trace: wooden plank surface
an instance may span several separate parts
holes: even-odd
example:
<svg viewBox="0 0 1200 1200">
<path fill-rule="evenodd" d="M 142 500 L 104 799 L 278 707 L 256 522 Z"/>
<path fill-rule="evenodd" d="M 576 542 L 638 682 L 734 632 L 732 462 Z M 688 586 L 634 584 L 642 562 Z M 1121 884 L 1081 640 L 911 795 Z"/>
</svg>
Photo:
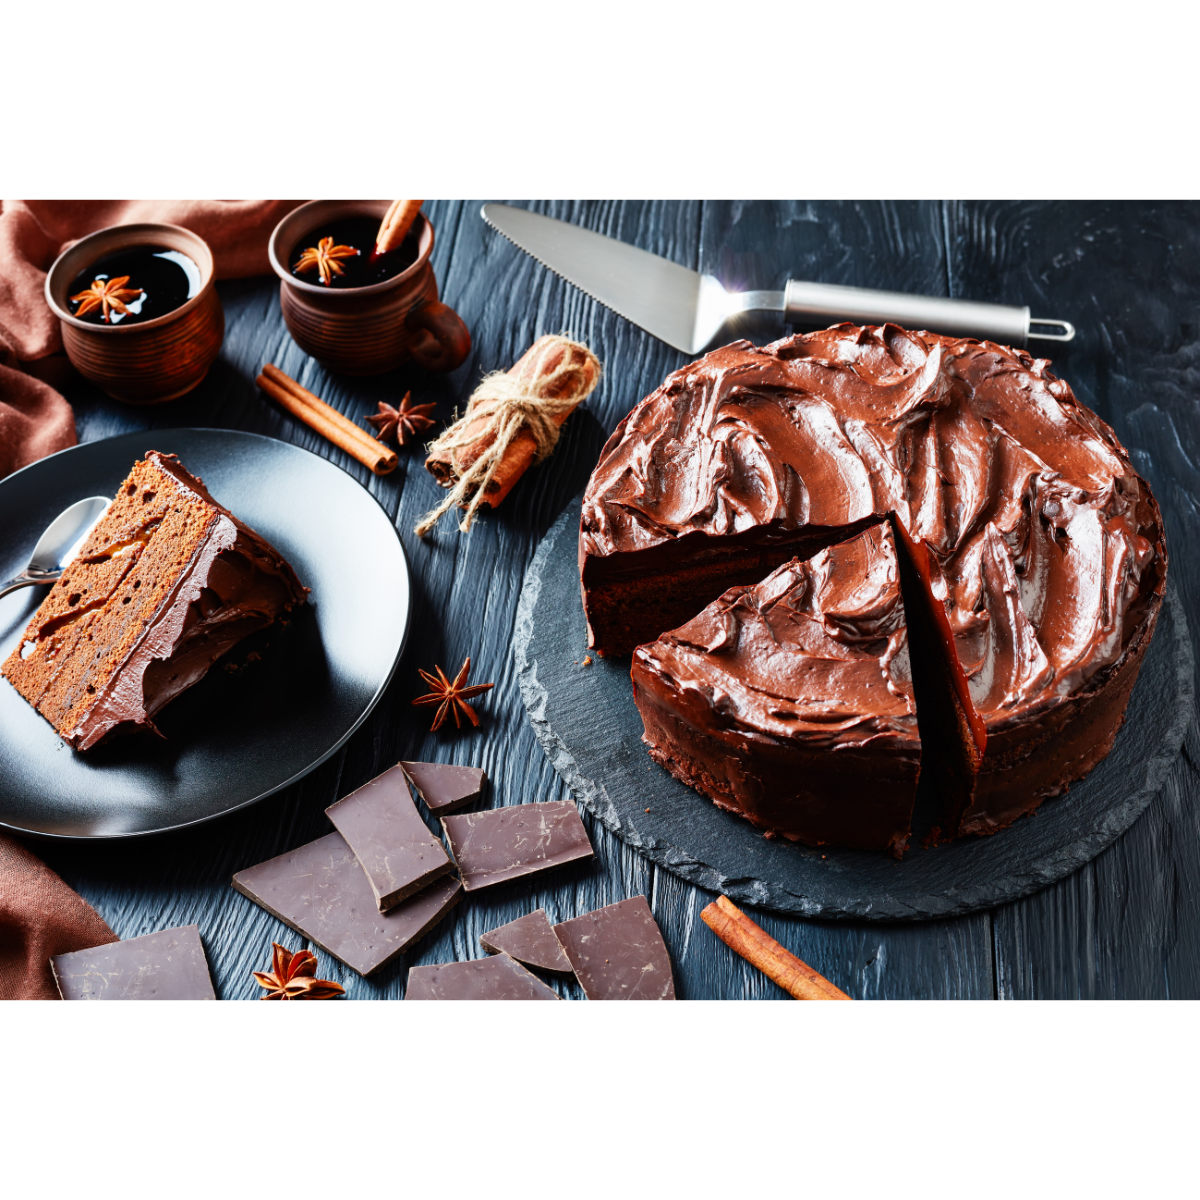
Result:
<svg viewBox="0 0 1200 1200">
<path fill-rule="evenodd" d="M 448 377 L 408 367 L 372 380 L 333 376 L 294 347 L 281 320 L 276 281 L 260 279 L 221 284 L 228 330 L 220 361 L 194 395 L 154 409 L 127 408 L 80 382 L 70 389 L 82 441 L 160 427 L 207 425 L 263 432 L 325 455 L 363 483 L 396 520 L 414 575 L 413 629 L 396 677 L 371 717 L 342 750 L 305 780 L 250 810 L 184 834 L 121 843 L 34 845 L 125 939 L 177 924 L 198 923 L 222 999 L 252 999 L 259 991 L 248 973 L 266 966 L 272 938 L 296 948 L 301 939 L 228 886 L 232 873 L 330 831 L 323 808 L 401 758 L 480 764 L 489 772 L 493 804 L 566 798 L 569 794 L 549 766 L 524 716 L 509 649 L 520 583 L 541 536 L 585 481 L 608 431 L 683 358 L 552 275 L 482 224 L 476 202 L 428 202 L 437 235 L 433 261 L 443 298 L 460 312 L 474 335 L 471 357 Z M 1200 538 L 1200 210 L 1197 206 L 776 202 L 562 202 L 531 206 L 716 274 L 730 287 L 780 287 L 788 277 L 1032 304 L 1037 315 L 1072 319 L 1081 329 L 1077 344 L 1050 355 L 1081 396 L 1114 425 L 1151 481 L 1167 515 L 1174 576 L 1194 613 Z M 1162 795 L 1132 830 L 1098 860 L 1059 885 L 1017 904 L 955 921 L 888 925 L 817 922 L 753 913 L 768 932 L 854 997 L 1200 996 L 1200 827 L 1200 737 L 1195 729 Z M 417 402 L 435 401 L 441 421 L 463 404 L 482 372 L 508 366 L 541 333 L 562 331 L 588 342 L 606 366 L 602 387 L 567 423 L 553 459 L 528 473 L 501 508 L 463 537 L 447 519 L 423 542 L 411 528 L 441 495 L 413 447 L 393 475 L 378 479 L 266 400 L 252 381 L 269 359 L 356 420 L 411 388 Z M 407 955 L 369 981 L 322 955 L 322 968 L 356 999 L 400 997 L 409 965 L 478 957 L 478 933 L 542 905 L 556 921 L 639 892 L 646 893 L 672 955 L 680 998 L 783 998 L 782 992 L 726 949 L 698 919 L 711 897 L 642 859 L 585 816 L 597 855 L 594 862 L 467 900 Z M 428 714 L 412 707 L 420 667 L 456 667 L 469 653 L 475 680 L 497 683 L 481 702 L 481 731 L 428 733 Z M 754 319 L 743 334 L 764 341 L 786 332 L 770 319 Z M 555 983 L 561 995 L 580 996 L 573 983 Z"/>
</svg>

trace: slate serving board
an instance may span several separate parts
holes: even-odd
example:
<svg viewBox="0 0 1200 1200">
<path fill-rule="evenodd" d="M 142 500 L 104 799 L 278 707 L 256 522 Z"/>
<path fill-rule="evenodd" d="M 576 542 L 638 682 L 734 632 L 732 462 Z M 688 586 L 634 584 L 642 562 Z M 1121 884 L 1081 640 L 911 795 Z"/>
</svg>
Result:
<svg viewBox="0 0 1200 1200">
<path fill-rule="evenodd" d="M 641 740 L 642 723 L 632 700 L 628 659 L 582 661 L 587 653 L 576 557 L 582 494 L 567 507 L 544 538 L 525 577 L 517 615 L 514 651 L 522 695 L 536 734 L 549 759 L 579 801 L 625 843 L 682 878 L 746 904 L 807 917 L 912 920 L 954 916 L 1012 901 L 1062 879 L 1098 854 L 1135 823 L 1157 793 L 1182 744 L 1194 712 L 1193 652 L 1183 606 L 1174 586 L 1170 586 L 1123 725 L 1110 756 L 1084 780 L 1000 834 L 930 849 L 915 847 L 899 863 L 884 854 L 827 848 L 816 850 L 764 837 L 745 820 L 723 811 L 652 762 Z"/>
</svg>

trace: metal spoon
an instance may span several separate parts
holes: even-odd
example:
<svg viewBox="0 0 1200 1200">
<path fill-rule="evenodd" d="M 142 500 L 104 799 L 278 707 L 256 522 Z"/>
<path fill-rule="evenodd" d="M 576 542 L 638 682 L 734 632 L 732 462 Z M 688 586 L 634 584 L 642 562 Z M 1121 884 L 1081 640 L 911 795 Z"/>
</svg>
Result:
<svg viewBox="0 0 1200 1200">
<path fill-rule="evenodd" d="M 16 577 L 0 587 L 0 597 L 20 588 L 40 584 L 51 584 L 58 580 L 82 547 L 87 537 L 108 508 L 111 501 L 103 497 L 91 497 L 75 503 L 62 512 L 45 530 L 35 547 L 28 566 Z"/>
</svg>

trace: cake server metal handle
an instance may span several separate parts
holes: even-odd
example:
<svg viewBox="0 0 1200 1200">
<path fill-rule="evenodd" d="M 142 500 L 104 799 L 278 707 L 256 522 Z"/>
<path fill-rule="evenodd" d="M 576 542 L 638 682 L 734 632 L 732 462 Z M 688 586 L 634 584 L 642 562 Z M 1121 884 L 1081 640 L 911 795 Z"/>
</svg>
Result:
<svg viewBox="0 0 1200 1200">
<path fill-rule="evenodd" d="M 1010 345 L 1022 345 L 1029 339 L 1068 342 L 1076 336 L 1074 326 L 1066 320 L 1031 318 L 1030 308 L 808 282 L 789 281 L 784 292 L 783 312 L 786 320 L 794 324 L 828 323 L 834 321 L 850 321 L 856 324 L 878 324 L 889 322 L 911 329 L 984 338 Z"/>
<path fill-rule="evenodd" d="M 20 588 L 42 584 L 51 584 L 58 580 L 81 548 L 88 535 L 107 509 L 110 502 L 106 497 L 92 497 L 75 503 L 59 514 L 43 533 L 36 545 L 29 564 L 21 573 L 0 587 L 0 597 Z"/>
<path fill-rule="evenodd" d="M 1076 333 L 1069 321 L 1032 319 L 1027 308 L 790 280 L 783 291 L 730 292 L 716 279 L 607 236 L 525 210 L 498 204 L 485 204 L 482 218 L 532 257 L 608 307 L 684 353 L 697 354 L 720 336 L 736 336 L 737 317 L 754 312 L 777 312 L 791 323 L 813 327 L 844 321 L 866 324 L 890 323 L 947 334 L 981 337 L 1021 346 L 1030 338 L 1069 342 Z"/>
</svg>

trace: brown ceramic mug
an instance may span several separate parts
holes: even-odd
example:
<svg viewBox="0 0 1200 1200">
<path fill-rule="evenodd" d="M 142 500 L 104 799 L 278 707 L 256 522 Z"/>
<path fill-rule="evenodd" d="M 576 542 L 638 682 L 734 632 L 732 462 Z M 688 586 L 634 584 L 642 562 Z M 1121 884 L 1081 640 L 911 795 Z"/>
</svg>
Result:
<svg viewBox="0 0 1200 1200">
<path fill-rule="evenodd" d="M 214 285 L 214 263 L 210 248 L 200 237 L 185 228 L 167 224 L 143 223 L 108 227 L 83 238 L 63 252 L 49 270 L 45 285 L 46 302 L 61 322 L 64 345 L 69 360 L 79 372 L 117 400 L 142 405 L 161 403 L 188 393 L 201 382 L 219 353 L 224 335 L 224 314 Z M 119 251 L 148 246 L 163 247 L 184 253 L 196 263 L 201 275 L 201 289 L 179 307 L 156 318 L 135 324 L 94 324 L 71 315 L 68 294 L 77 275 L 98 260 Z"/>
<path fill-rule="evenodd" d="M 298 279 L 289 269 L 296 256 L 300 240 L 323 225 L 346 218 L 368 217 L 381 221 L 391 202 L 366 200 L 348 201 L 316 200 L 300 206 L 282 220 L 272 234 L 269 247 L 270 262 L 281 280 L 281 309 L 290 334 L 301 348 L 334 371 L 352 375 L 370 375 L 388 371 L 411 359 L 421 366 L 434 371 L 451 371 L 463 362 L 471 349 L 470 333 L 456 312 L 438 300 L 437 283 L 429 261 L 434 243 L 433 225 L 420 213 L 413 225 L 418 251 L 416 261 L 395 276 L 368 286 L 336 289 Z"/>
</svg>

